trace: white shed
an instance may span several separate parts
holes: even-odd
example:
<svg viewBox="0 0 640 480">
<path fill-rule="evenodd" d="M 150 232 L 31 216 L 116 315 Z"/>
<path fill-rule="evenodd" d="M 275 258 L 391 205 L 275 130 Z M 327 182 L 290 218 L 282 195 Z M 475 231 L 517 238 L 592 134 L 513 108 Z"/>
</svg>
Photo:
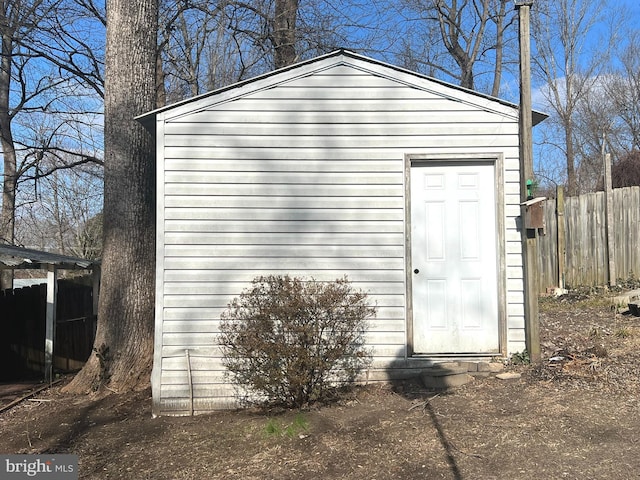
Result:
<svg viewBox="0 0 640 480">
<path fill-rule="evenodd" d="M 234 388 L 226 383 L 216 340 L 220 316 L 230 300 L 239 295 L 258 274 L 288 274 L 330 281 L 346 275 L 355 286 L 368 292 L 379 308 L 367 337 L 375 356 L 367 379 L 378 380 L 414 375 L 433 362 L 455 359 L 480 360 L 525 350 L 523 266 L 520 227 L 518 106 L 346 51 L 339 51 L 145 114 L 138 119 L 155 132 L 157 145 L 157 264 L 155 354 L 152 381 L 154 414 L 185 414 L 235 406 Z M 534 125 L 545 117 L 534 112 Z"/>
</svg>

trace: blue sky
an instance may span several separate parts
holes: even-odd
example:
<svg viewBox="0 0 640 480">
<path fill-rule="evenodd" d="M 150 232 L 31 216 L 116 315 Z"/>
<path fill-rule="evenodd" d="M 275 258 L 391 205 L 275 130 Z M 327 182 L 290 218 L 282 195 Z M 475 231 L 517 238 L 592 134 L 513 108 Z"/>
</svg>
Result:
<svg viewBox="0 0 640 480">
<path fill-rule="evenodd" d="M 640 0 L 608 0 L 608 3 L 624 10 L 625 18 L 631 28 L 637 28 L 636 25 L 640 25 Z M 516 74 L 505 71 L 502 92 L 500 96 L 506 100 L 514 102 L 518 102 L 518 79 Z M 540 89 L 543 87 L 539 79 L 533 78 L 533 84 L 534 88 L 532 94 L 534 106 L 537 110 L 549 112 L 549 108 L 545 103 Z M 384 48 L 390 46 L 390 42 L 385 44 L 385 40 L 379 40 L 381 43 L 381 55 L 366 53 L 380 58 L 391 63 L 395 63 L 383 53 Z M 598 33 L 604 31 L 602 26 L 595 30 L 592 38 L 595 43 L 600 41 Z M 362 34 L 357 33 L 357 29 L 351 27 L 351 40 L 357 43 L 356 39 Z M 358 50 L 357 45 L 341 45 L 347 48 L 351 47 Z M 535 3 L 532 10 L 532 15 L 535 15 L 536 8 Z M 394 5 L 381 0 L 380 4 Z M 99 138 L 94 138 L 94 142 L 100 143 Z M 535 56 L 535 43 L 534 41 L 533 50 Z M 402 35 L 396 35 L 395 41 Z M 477 84 L 483 84 L 480 78 Z M 20 128 L 17 121 L 16 129 Z M 34 122 L 26 122 L 31 125 Z M 18 137 L 20 132 L 16 131 Z M 0 173 L 2 168 L 0 164 Z M 388 38 L 386 41 L 391 42 Z M 370 13 L 370 11 L 364 13 Z"/>
</svg>

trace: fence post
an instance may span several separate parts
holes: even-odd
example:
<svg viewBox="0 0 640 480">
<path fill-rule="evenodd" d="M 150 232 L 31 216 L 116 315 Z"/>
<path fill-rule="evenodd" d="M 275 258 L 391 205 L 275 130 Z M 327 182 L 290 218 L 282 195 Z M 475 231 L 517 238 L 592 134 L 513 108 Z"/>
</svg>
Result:
<svg viewBox="0 0 640 480">
<path fill-rule="evenodd" d="M 560 289 L 565 289 L 565 273 L 566 251 L 565 217 L 564 190 L 563 186 L 557 186 L 556 197 L 556 213 L 557 235 L 557 250 L 558 280 L 557 284 Z"/>
<path fill-rule="evenodd" d="M 47 276 L 46 316 L 45 331 L 45 343 L 44 347 L 45 355 L 45 381 L 51 383 L 53 380 L 54 347 L 56 324 L 57 285 L 57 270 L 55 266 L 49 264 Z"/>
<path fill-rule="evenodd" d="M 605 199 L 605 210 L 606 246 L 606 251 L 608 262 L 608 277 L 609 285 L 615 286 L 617 277 L 615 259 L 615 245 L 613 227 L 613 194 L 612 187 L 611 164 L 611 155 L 607 153 L 604 157 L 604 177 Z"/>
</svg>

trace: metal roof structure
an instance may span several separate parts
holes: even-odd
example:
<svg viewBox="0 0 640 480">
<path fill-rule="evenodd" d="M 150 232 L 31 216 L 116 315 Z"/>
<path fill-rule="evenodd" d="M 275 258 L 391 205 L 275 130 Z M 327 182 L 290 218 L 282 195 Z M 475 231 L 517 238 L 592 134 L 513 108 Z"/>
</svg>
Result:
<svg viewBox="0 0 640 480">
<path fill-rule="evenodd" d="M 44 355 L 45 361 L 45 379 L 50 382 L 53 377 L 53 361 L 56 324 L 57 284 L 58 270 L 69 270 L 88 269 L 92 270 L 94 295 L 94 315 L 97 311 L 97 302 L 99 289 L 100 271 L 100 262 L 96 260 L 90 260 L 20 247 L 12 245 L 0 244 L 0 270 L 23 269 L 40 269 L 47 270 L 47 282 Z"/>
<path fill-rule="evenodd" d="M 69 256 L 25 248 L 12 245 L 6 245 L 0 244 L 0 270 L 7 269 L 42 269 L 46 270 L 52 267 L 59 269 L 89 269 L 99 261 L 85 259 Z"/>
</svg>

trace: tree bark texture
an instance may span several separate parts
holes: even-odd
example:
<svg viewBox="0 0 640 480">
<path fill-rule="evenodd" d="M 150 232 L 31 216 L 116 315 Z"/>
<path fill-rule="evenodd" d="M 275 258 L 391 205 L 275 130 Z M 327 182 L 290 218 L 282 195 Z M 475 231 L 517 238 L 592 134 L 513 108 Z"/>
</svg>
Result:
<svg viewBox="0 0 640 480">
<path fill-rule="evenodd" d="M 13 28 L 8 24 L 10 20 L 7 15 L 7 5 L 0 13 L 2 24 L 0 31 L 2 35 L 0 49 L 1 53 L 0 62 L 0 136 L 3 158 L 3 174 L 2 209 L 0 213 L 0 243 L 14 244 L 15 226 L 15 209 L 17 178 L 17 160 L 11 127 L 10 94 L 13 59 Z M 13 273 L 10 269 L 0 272 L 0 290 L 13 287 Z"/>
<path fill-rule="evenodd" d="M 505 29 L 507 28 L 506 19 L 506 5 L 509 0 L 499 0 L 493 16 L 493 20 L 496 29 L 495 50 L 495 61 L 492 90 L 490 94 L 494 97 L 499 97 L 502 77 L 502 72 L 504 59 L 505 37 Z"/>
<path fill-rule="evenodd" d="M 281 68 L 295 63 L 297 59 L 295 44 L 296 40 L 296 26 L 298 7 L 298 0 L 276 0 L 275 7 L 274 30 L 273 34 L 274 48 L 274 59 L 276 68 Z"/>
<path fill-rule="evenodd" d="M 108 0 L 107 5 L 107 34 L 105 80 L 105 135 L 104 242 L 100 298 L 98 308 L 98 324 L 93 354 L 83 369 L 66 389 L 70 392 L 79 393 L 97 389 L 103 386 L 118 392 L 148 387 L 152 364 L 153 348 L 155 261 L 155 146 L 151 135 L 135 120 L 135 116 L 154 109 L 156 104 L 156 43 L 158 16 L 158 0 Z"/>
</svg>

